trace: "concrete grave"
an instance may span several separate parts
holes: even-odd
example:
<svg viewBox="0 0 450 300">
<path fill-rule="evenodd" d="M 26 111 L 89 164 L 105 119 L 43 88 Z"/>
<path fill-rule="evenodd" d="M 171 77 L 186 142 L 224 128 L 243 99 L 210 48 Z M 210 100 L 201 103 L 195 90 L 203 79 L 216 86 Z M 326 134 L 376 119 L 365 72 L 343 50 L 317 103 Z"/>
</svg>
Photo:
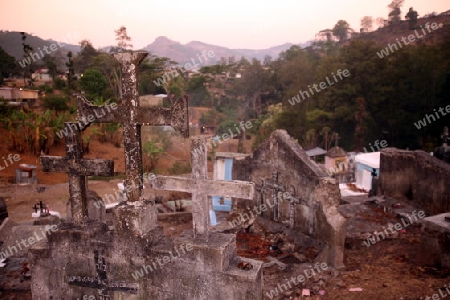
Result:
<svg viewBox="0 0 450 300">
<path fill-rule="evenodd" d="M 418 262 L 425 265 L 436 267 L 441 267 L 450 269 L 450 213 L 444 213 L 424 218 L 422 221 L 422 231 L 421 242 L 418 253 Z"/>
<path fill-rule="evenodd" d="M 408 200 L 414 205 L 423 209 L 430 215 L 435 214 L 445 213 L 450 211 L 450 185 L 448 184 L 450 180 L 450 165 L 436 158 L 421 150 L 412 151 L 402 150 L 394 148 L 386 148 L 381 151 L 380 162 L 380 172 L 378 194 L 400 199 Z"/>
<path fill-rule="evenodd" d="M 283 130 L 277 130 L 271 134 L 270 138 L 261 144 L 254 152 L 252 157 L 234 162 L 233 179 L 255 181 L 257 193 L 252 201 L 241 205 L 238 210 L 245 214 L 248 208 L 256 205 L 265 206 L 263 212 L 259 215 L 267 226 L 271 222 L 283 224 L 293 233 L 300 233 L 323 244 L 321 251 L 317 259 L 337 268 L 343 267 L 343 256 L 346 226 L 346 220 L 337 210 L 340 199 L 339 185 L 335 180 L 327 176 L 325 172 L 309 158 L 299 144 Z"/>
</svg>

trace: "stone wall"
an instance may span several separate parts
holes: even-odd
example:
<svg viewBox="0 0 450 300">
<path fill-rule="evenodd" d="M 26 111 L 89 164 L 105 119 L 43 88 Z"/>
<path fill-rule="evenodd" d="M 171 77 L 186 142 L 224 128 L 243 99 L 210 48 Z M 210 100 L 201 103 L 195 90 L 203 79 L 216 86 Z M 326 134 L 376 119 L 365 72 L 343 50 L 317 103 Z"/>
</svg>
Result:
<svg viewBox="0 0 450 300">
<path fill-rule="evenodd" d="M 339 184 L 331 178 L 314 162 L 309 158 L 299 144 L 283 130 L 277 130 L 255 150 L 252 157 L 241 161 L 235 161 L 233 169 L 233 179 L 252 181 L 264 187 L 262 192 L 256 193 L 255 198 L 251 203 L 247 202 L 245 206 L 250 207 L 261 204 L 261 200 L 272 201 L 273 191 L 264 183 L 271 179 L 273 173 L 278 172 L 278 184 L 283 186 L 286 192 L 293 193 L 295 198 L 300 199 L 299 203 L 292 206 L 290 201 L 279 194 L 278 204 L 279 216 L 278 222 L 290 227 L 293 218 L 292 231 L 301 233 L 325 243 L 326 245 L 319 258 L 337 268 L 343 267 L 343 256 L 346 227 L 346 219 L 336 210 L 340 200 Z M 274 220 L 274 208 L 271 208 L 261 214 L 263 218 Z"/>
<path fill-rule="evenodd" d="M 412 151 L 401 150 L 393 148 L 386 148 L 381 151 L 380 164 L 380 173 L 378 193 L 395 198 L 404 199 L 411 201 L 429 214 L 435 214 L 444 213 L 450 211 L 450 165 L 420 150 Z"/>
</svg>

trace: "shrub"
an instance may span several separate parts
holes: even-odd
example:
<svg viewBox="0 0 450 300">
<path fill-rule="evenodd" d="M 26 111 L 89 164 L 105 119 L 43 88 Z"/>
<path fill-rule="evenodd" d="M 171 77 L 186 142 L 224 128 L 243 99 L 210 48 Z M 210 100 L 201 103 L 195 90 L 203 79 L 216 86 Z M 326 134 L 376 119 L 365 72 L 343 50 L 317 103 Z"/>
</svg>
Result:
<svg viewBox="0 0 450 300">
<path fill-rule="evenodd" d="M 185 162 L 175 162 L 171 168 L 169 170 L 169 174 L 172 175 L 177 175 L 186 174 L 191 172 L 191 168 L 189 163 Z"/>
<path fill-rule="evenodd" d="M 47 95 L 43 100 L 45 108 L 57 111 L 64 111 L 69 109 L 69 107 L 67 103 L 69 99 L 65 97 L 60 95 Z"/>
</svg>

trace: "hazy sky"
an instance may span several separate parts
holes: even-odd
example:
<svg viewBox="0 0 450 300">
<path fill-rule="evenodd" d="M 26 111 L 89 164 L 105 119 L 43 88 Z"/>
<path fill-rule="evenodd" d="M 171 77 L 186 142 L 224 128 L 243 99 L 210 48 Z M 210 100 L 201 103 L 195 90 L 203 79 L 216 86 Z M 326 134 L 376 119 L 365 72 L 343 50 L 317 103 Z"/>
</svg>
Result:
<svg viewBox="0 0 450 300">
<path fill-rule="evenodd" d="M 348 21 L 352 28 L 359 31 L 361 17 L 367 16 L 387 18 L 389 0 L 279 0 L 275 1 L 235 0 L 220 1 L 192 0 L 70 0 L 18 0 L 12 1 L 0 0 L 0 29 L 12 31 L 25 31 L 46 39 L 61 40 L 75 32 L 79 33 L 80 39 L 68 41 L 75 44 L 81 39 L 89 39 L 96 48 L 116 44 L 114 30 L 122 25 L 126 26 L 135 50 L 152 43 L 157 36 L 166 36 L 183 44 L 195 40 L 231 48 L 239 48 L 262 49 L 288 42 L 299 43 L 312 39 L 321 29 L 332 28 L 340 18 Z M 435 11 L 439 13 L 450 9 L 450 0 L 406 0 L 402 10 L 402 19 L 411 6 L 421 15 Z"/>
</svg>

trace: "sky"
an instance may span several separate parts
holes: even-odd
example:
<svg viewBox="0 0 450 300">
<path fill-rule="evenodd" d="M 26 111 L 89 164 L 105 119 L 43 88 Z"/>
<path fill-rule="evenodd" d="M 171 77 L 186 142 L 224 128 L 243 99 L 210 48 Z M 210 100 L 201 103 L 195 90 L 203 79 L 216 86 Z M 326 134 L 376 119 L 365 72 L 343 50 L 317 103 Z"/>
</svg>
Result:
<svg viewBox="0 0 450 300">
<path fill-rule="evenodd" d="M 29 0 L 0 0 L 0 30 L 24 31 L 39 37 L 77 44 L 83 39 L 89 39 L 96 48 L 117 44 L 114 31 L 123 25 L 132 39 L 133 49 L 138 50 L 153 42 L 159 36 L 164 36 L 184 44 L 194 40 L 230 48 L 264 49 L 289 42 L 296 44 L 312 40 L 320 30 L 331 28 L 341 19 L 346 20 L 354 30 L 359 31 L 361 18 L 367 16 L 387 18 L 389 11 L 387 5 L 393 0 L 279 0 L 275 1 L 259 0 L 229 0 L 225 1 L 185 0 L 47 0 L 41 1 Z M 402 10 L 402 20 L 411 5 L 421 16 L 434 11 L 440 13 L 450 9 L 450 0 L 405 0 Z"/>
</svg>

